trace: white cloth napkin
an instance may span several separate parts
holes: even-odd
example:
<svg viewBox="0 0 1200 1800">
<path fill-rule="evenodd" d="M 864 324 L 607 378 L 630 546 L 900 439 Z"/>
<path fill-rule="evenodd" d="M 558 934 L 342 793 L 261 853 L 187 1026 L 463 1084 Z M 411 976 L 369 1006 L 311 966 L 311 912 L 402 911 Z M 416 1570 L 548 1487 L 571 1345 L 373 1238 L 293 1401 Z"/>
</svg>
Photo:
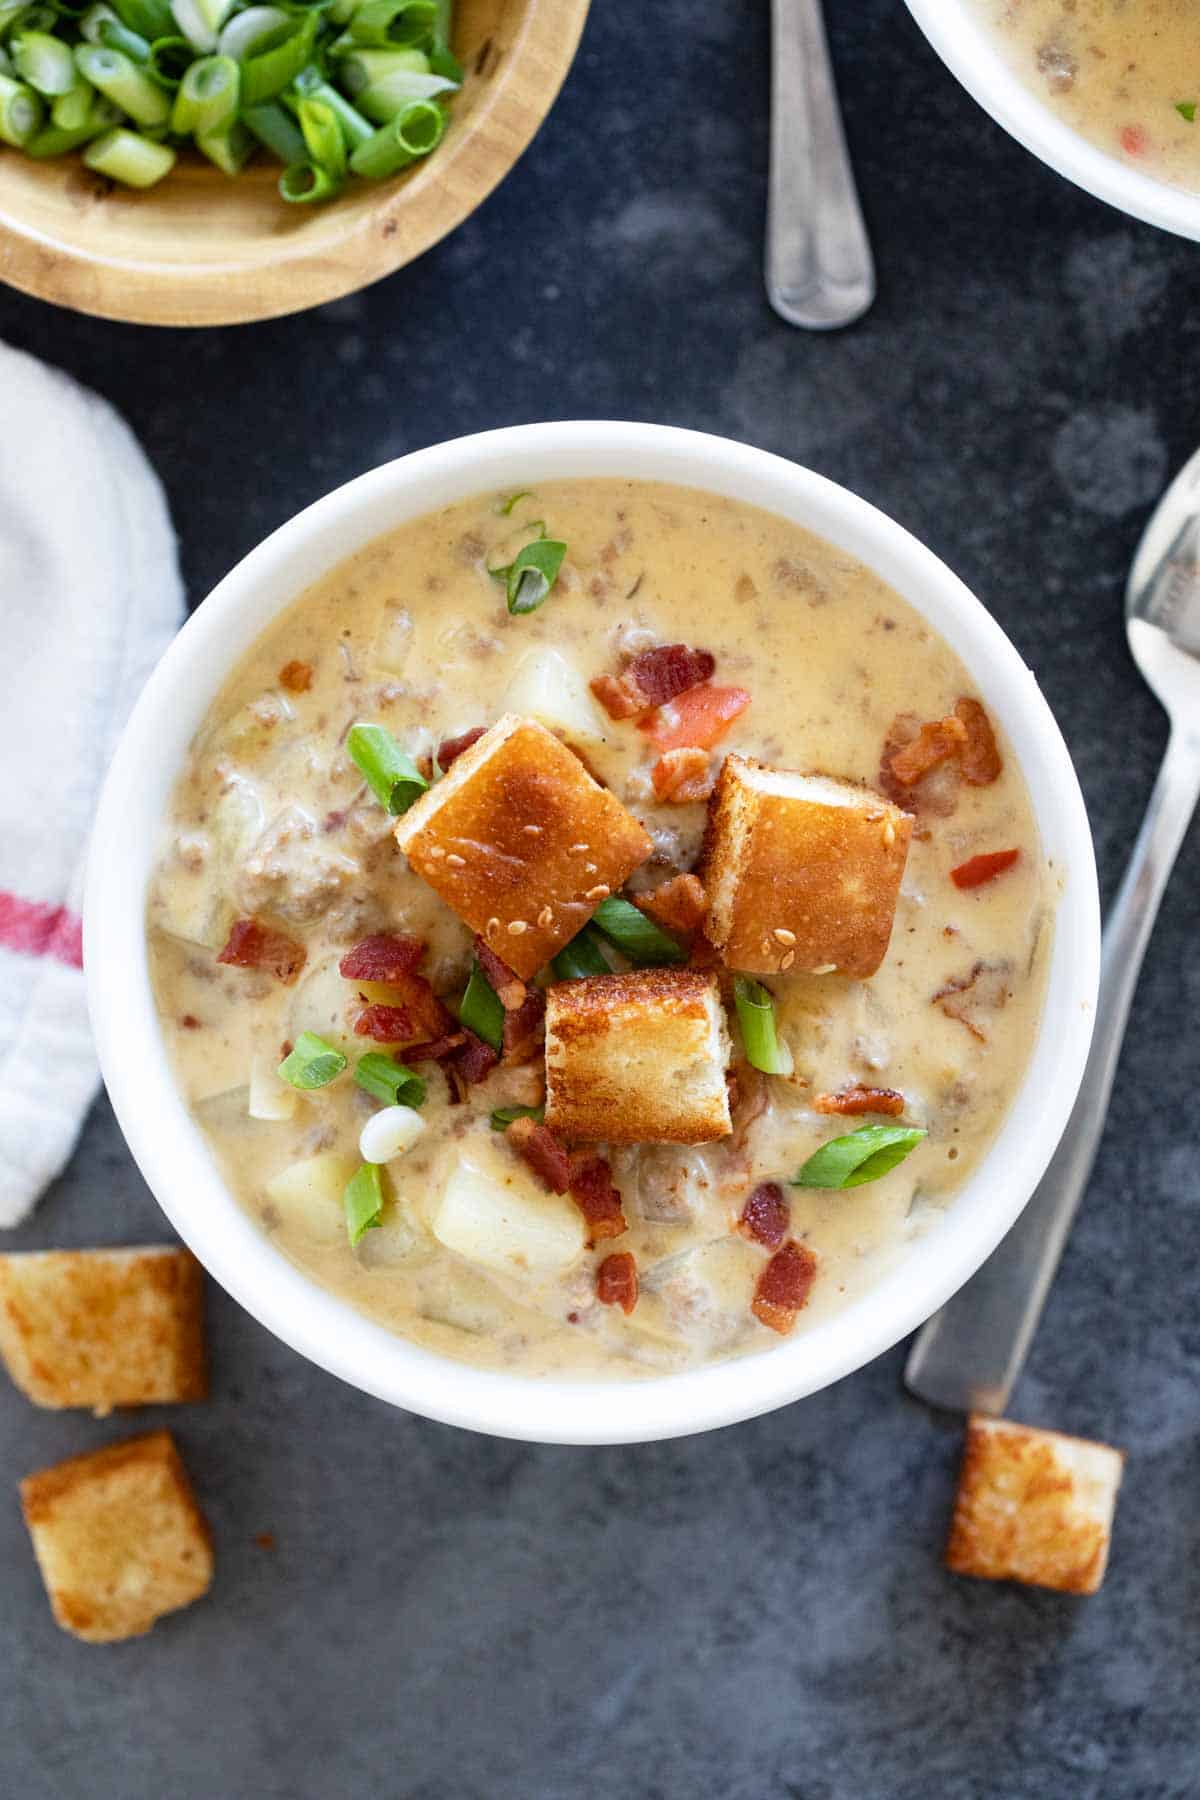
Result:
<svg viewBox="0 0 1200 1800">
<path fill-rule="evenodd" d="M 88 1024 L 82 971 L 79 912 L 87 838 L 100 783 L 121 726 L 142 684 L 180 622 L 183 597 L 171 524 L 160 483 L 124 422 L 99 398 L 34 359 L 0 344 L 0 900 L 0 1228 L 18 1224 L 66 1162 L 99 1083 Z"/>
</svg>

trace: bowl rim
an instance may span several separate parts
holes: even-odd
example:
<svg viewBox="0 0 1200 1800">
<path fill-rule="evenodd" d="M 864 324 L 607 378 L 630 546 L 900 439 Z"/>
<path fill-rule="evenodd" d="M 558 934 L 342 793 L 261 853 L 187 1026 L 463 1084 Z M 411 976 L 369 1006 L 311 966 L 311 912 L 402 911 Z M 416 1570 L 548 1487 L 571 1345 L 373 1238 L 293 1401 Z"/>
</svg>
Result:
<svg viewBox="0 0 1200 1800">
<path fill-rule="evenodd" d="M 1035 680 L 997 623 L 943 562 L 883 512 L 817 473 L 745 444 L 692 431 L 639 423 L 574 421 L 502 428 L 419 450 L 358 477 L 302 511 L 249 553 L 198 607 L 162 658 L 134 708 L 108 772 L 97 811 L 84 900 L 84 958 L 95 1041 L 111 1102 L 134 1158 L 171 1222 L 214 1277 L 256 1318 L 301 1354 L 369 1394 L 440 1421 L 508 1437 L 560 1443 L 609 1443 L 673 1437 L 742 1420 L 798 1399 L 870 1361 L 924 1321 L 970 1276 L 1012 1224 L 1039 1179 L 1066 1122 L 1081 1077 L 1091 1036 L 1099 968 L 1099 904 L 1091 836 L 1071 757 Z M 663 1376 L 614 1381 L 544 1380 L 457 1364 L 384 1330 L 314 1283 L 275 1248 L 227 1190 L 174 1082 L 152 997 L 144 919 L 147 883 L 161 840 L 166 799 L 206 708 L 230 669 L 276 614 L 323 573 L 392 526 L 457 499 L 556 477 L 618 476 L 669 481 L 747 501 L 806 525 L 876 570 L 922 613 L 958 653 L 1020 755 L 1044 847 L 1063 879 L 1043 1019 L 1024 1082 L 990 1151 L 947 1213 L 859 1301 L 768 1353 Z"/>
<path fill-rule="evenodd" d="M 589 12 L 590 0 L 529 0 L 516 39 L 468 128 L 445 142 L 415 184 L 410 173 L 378 185 L 378 203 L 354 209 L 340 234 L 331 233 L 312 245 L 301 231 L 279 235 L 272 252 L 249 264 L 230 257 L 195 267 L 138 256 L 118 258 L 89 253 L 0 213 L 0 280 L 17 290 L 86 315 L 133 324 L 186 328 L 226 326 L 288 316 L 360 291 L 414 261 L 464 222 L 512 171 L 548 117 L 572 65 Z M 493 142 L 504 150 L 481 160 L 478 142 L 496 119 Z M 530 102 L 525 60 L 537 69 L 536 101 Z M 272 270 L 286 272 L 286 283 L 266 278 Z M 122 197 L 135 206 L 138 196 Z"/>
<path fill-rule="evenodd" d="M 936 53 L 969 94 L 1006 131 L 1043 162 L 1087 192 L 1128 215 L 1190 239 L 1200 240 L 1200 196 L 1134 169 L 1079 134 L 1026 85 L 1006 59 L 992 30 L 963 0 L 905 0 L 911 15 Z"/>
</svg>

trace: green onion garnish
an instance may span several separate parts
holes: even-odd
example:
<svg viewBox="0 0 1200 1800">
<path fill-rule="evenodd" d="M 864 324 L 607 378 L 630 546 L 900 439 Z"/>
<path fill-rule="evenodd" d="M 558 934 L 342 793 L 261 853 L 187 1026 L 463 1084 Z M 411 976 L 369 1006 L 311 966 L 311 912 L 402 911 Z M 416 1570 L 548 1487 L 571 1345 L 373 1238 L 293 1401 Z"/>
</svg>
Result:
<svg viewBox="0 0 1200 1800">
<path fill-rule="evenodd" d="M 354 1078 L 357 1084 L 373 1097 L 388 1105 L 402 1104 L 418 1110 L 426 1098 L 427 1086 L 423 1078 L 382 1052 L 370 1052 L 360 1058 L 355 1070 Z"/>
<path fill-rule="evenodd" d="M 77 72 L 70 48 L 61 40 L 46 32 L 25 30 L 12 37 L 10 47 L 16 74 L 27 84 L 45 97 L 54 98 L 67 93 L 75 85 Z"/>
<path fill-rule="evenodd" d="M 511 615 L 523 615 L 536 610 L 544 601 L 557 580 L 567 549 L 565 542 L 544 537 L 544 526 L 538 527 L 543 534 L 524 546 L 510 564 L 488 571 L 497 579 L 505 581 L 507 608 Z"/>
<path fill-rule="evenodd" d="M 416 765 L 387 730 L 377 725 L 363 723 L 352 726 L 347 739 L 347 751 L 382 806 L 395 817 L 405 813 L 428 788 L 429 784 Z M 287 169 L 282 180 L 293 172 Z"/>
<path fill-rule="evenodd" d="M 214 55 L 195 60 L 188 69 L 177 91 L 170 115 L 172 132 L 177 135 L 200 134 L 217 131 L 236 115 L 239 101 L 240 66 L 230 57 Z M 154 89 L 162 100 L 161 90 Z"/>
<path fill-rule="evenodd" d="M 659 927 L 656 922 L 629 901 L 620 896 L 609 896 L 597 907 L 591 922 L 636 966 L 652 966 L 685 963 L 687 954 L 677 941 Z"/>
<path fill-rule="evenodd" d="M 278 1076 L 301 1091 L 318 1089 L 327 1085 L 347 1068 L 347 1057 L 314 1033 L 306 1031 L 300 1034 L 291 1052 L 278 1067 Z"/>
<path fill-rule="evenodd" d="M 1175 104 L 1175 109 L 1182 118 L 1189 123 L 1195 123 L 1197 108 L 1197 101 L 1183 101 Z"/>
<path fill-rule="evenodd" d="M 384 1198 L 381 1167 L 375 1164 L 363 1164 L 344 1189 L 343 1203 L 350 1246 L 355 1248 L 367 1230 L 380 1227 Z"/>
<path fill-rule="evenodd" d="M 435 149 L 445 131 L 445 114 L 429 100 L 415 100 L 405 104 L 353 151 L 349 164 L 354 174 L 380 180 L 396 172 Z M 379 116 L 381 107 L 375 100 L 377 89 L 368 89 L 358 98 L 361 111 L 370 118 Z"/>
<path fill-rule="evenodd" d="M 490 1124 L 493 1131 L 504 1131 L 513 1122 L 518 1119 L 529 1118 L 540 1124 L 544 1121 L 545 1109 L 541 1106 L 525 1106 L 515 1105 L 494 1109 L 490 1115 Z"/>
<path fill-rule="evenodd" d="M 195 52 L 186 39 L 178 35 L 167 35 L 152 41 L 147 71 L 152 79 L 169 92 L 177 90 L 191 62 L 195 57 Z"/>
<path fill-rule="evenodd" d="M 911 1127 L 872 1125 L 830 1140 L 811 1156 L 792 1179 L 792 1186 L 840 1190 L 865 1184 L 884 1176 L 904 1160 L 927 1134 L 926 1130 Z"/>
<path fill-rule="evenodd" d="M 121 52 L 101 45 L 80 45 L 76 51 L 75 60 L 82 76 L 140 126 L 151 128 L 165 125 L 172 115 L 171 102 L 161 86 L 142 68 Z M 236 105 L 236 85 L 230 109 Z M 191 130 L 190 125 L 176 129 Z"/>
<path fill-rule="evenodd" d="M 283 92 L 310 63 L 320 22 L 319 14 L 311 12 L 296 18 L 292 28 L 284 40 L 241 62 L 241 96 L 243 105 L 256 105 L 273 98 Z"/>
<path fill-rule="evenodd" d="M 735 1004 L 747 1058 L 752 1067 L 769 1074 L 790 1075 L 794 1067 L 791 1049 L 778 1041 L 773 996 L 763 985 L 749 977 L 737 976 L 734 983 Z"/>
<path fill-rule="evenodd" d="M 278 179 L 278 191 L 284 200 L 293 204 L 319 203 L 331 198 L 342 190 L 343 182 L 328 171 L 307 159 L 290 165 L 283 170 Z"/>
<path fill-rule="evenodd" d="M 391 45 L 413 47 L 428 42 L 436 24 L 437 10 L 436 0 L 363 0 L 356 7 L 348 23 L 349 34 L 357 43 L 382 47 Z"/>
<path fill-rule="evenodd" d="M 91 141 L 82 158 L 86 166 L 128 186 L 147 189 L 168 175 L 176 160 L 175 150 L 129 130 L 116 128 Z"/>
<path fill-rule="evenodd" d="M 588 924 L 552 959 L 551 968 L 556 978 L 562 981 L 579 979 L 591 976 L 611 973 L 611 966 L 603 952 L 599 936 Z"/>
<path fill-rule="evenodd" d="M 519 490 L 497 505 L 496 510 L 499 516 L 509 517 L 522 499 L 533 498 L 533 490 Z"/>
<path fill-rule="evenodd" d="M 44 102 L 33 88 L 6 75 L 0 75 L 0 140 L 16 148 L 23 148 L 38 135 L 44 119 Z"/>
<path fill-rule="evenodd" d="M 291 117 L 281 104 L 275 101 L 268 101 L 259 105 L 245 108 L 242 117 L 244 123 L 254 137 L 286 166 L 303 162 L 307 155 L 305 141 Z"/>
<path fill-rule="evenodd" d="M 504 1008 L 477 961 L 473 961 L 467 987 L 459 1009 L 459 1022 L 499 1052 L 503 1043 Z"/>
<path fill-rule="evenodd" d="M 343 178 L 346 172 L 347 160 L 345 139 L 334 110 L 323 101 L 312 97 L 300 99 L 297 116 L 309 155 L 313 162 L 337 179 Z"/>
</svg>

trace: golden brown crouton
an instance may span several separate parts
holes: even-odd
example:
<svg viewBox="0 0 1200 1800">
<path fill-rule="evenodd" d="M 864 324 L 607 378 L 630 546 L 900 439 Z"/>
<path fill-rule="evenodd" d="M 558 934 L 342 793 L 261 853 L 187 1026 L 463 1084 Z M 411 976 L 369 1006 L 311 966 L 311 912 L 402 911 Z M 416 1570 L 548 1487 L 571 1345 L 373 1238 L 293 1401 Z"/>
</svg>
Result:
<svg viewBox="0 0 1200 1800">
<path fill-rule="evenodd" d="M 701 873 L 710 904 L 705 929 L 728 967 L 753 974 L 838 971 L 861 979 L 874 974 L 886 953 L 913 824 L 911 816 L 874 791 L 823 775 L 774 770 L 732 753 L 725 760 L 712 798 Z"/>
<path fill-rule="evenodd" d="M 1089 1594 L 1099 1589 L 1106 1569 L 1115 1501 L 1123 1470 L 1124 1454 L 1106 1445 L 981 1415 L 968 1418 L 955 1512 L 945 1555 L 946 1566 L 954 1572 L 989 1579 L 1007 1579 L 1072 1593 Z"/>
<path fill-rule="evenodd" d="M 202 1319 L 202 1271 L 187 1249 L 168 1247 L 22 1253 L 0 1256 L 0 1353 L 16 1385 L 36 1405 L 49 1408 L 90 1407 L 100 1416 L 117 1407 L 204 1399 L 207 1389 Z"/>
<path fill-rule="evenodd" d="M 399 820 L 394 833 L 411 866 L 519 977 L 529 979 L 582 928 L 603 899 L 620 888 L 629 874 L 652 853 L 650 836 L 610 792 L 593 779 L 577 756 L 538 722 L 508 713 L 456 759 L 448 773 Z"/>
<path fill-rule="evenodd" d="M 115 1641 L 146 1633 L 161 1615 L 196 1601 L 212 1584 L 213 1560 L 210 1537 L 172 1438 L 163 1431 L 108 1446 L 29 1475 L 20 1485 L 24 1514 L 55 1617 L 64 1629 L 89 1642 Z"/>
<path fill-rule="evenodd" d="M 552 985 L 547 992 L 546 1033 L 546 1125 L 570 1140 L 619 1142 L 710 1142 L 732 1130 L 725 1073 L 731 1051 L 716 977 L 691 969 L 651 969 L 586 978 Z"/>
</svg>

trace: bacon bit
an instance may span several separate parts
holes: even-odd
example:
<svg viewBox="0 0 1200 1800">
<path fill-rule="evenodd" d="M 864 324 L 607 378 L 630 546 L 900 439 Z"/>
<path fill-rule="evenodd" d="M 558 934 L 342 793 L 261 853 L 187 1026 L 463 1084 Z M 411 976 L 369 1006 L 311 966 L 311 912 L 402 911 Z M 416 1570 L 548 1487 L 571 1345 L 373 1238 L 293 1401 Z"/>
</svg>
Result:
<svg viewBox="0 0 1200 1800">
<path fill-rule="evenodd" d="M 473 948 L 477 960 L 485 976 L 500 1000 L 506 1012 L 516 1012 L 524 1005 L 527 993 L 526 985 L 504 961 L 493 951 L 482 936 L 476 935 Z"/>
<path fill-rule="evenodd" d="M 499 1063 L 500 1057 L 493 1047 L 469 1030 L 464 1030 L 465 1043 L 453 1053 L 453 1065 L 468 1085 L 475 1085 L 483 1081 Z"/>
<path fill-rule="evenodd" d="M 709 679 L 715 671 L 715 658 L 708 651 L 691 649 L 682 643 L 653 647 L 634 656 L 618 678 L 606 675 L 595 678 L 590 684 L 592 692 L 614 719 L 629 718 L 671 701 Z"/>
<path fill-rule="evenodd" d="M 978 854 L 950 871 L 951 879 L 958 888 L 966 890 L 978 887 L 992 880 L 1016 863 L 1020 855 L 1019 848 L 1002 851 Z"/>
<path fill-rule="evenodd" d="M 786 1238 L 790 1221 L 790 1207 L 781 1187 L 775 1183 L 765 1183 L 756 1188 L 746 1200 L 737 1227 L 743 1236 L 773 1251 L 778 1250 Z"/>
<path fill-rule="evenodd" d="M 468 1033 L 461 1029 L 442 1036 L 405 1047 L 405 1059 L 410 1062 L 425 1061 L 444 1062 L 466 1045 Z"/>
<path fill-rule="evenodd" d="M 457 736 L 442 741 L 437 750 L 436 757 L 437 763 L 444 773 L 452 763 L 484 735 L 487 728 L 480 726 L 469 730 Z"/>
<path fill-rule="evenodd" d="M 413 936 L 381 933 L 362 939 L 350 949 L 339 963 L 339 973 L 348 980 L 393 983 L 415 971 L 425 954 L 426 944 Z"/>
<path fill-rule="evenodd" d="M 635 1309 L 639 1295 L 639 1284 L 636 1261 L 629 1251 L 608 1254 L 596 1271 L 596 1295 L 599 1302 L 606 1305 L 619 1305 L 627 1317 Z"/>
<path fill-rule="evenodd" d="M 669 929 L 685 933 L 696 931 L 702 924 L 707 912 L 707 898 L 702 883 L 695 874 L 687 873 L 673 877 L 652 890 L 632 897 L 639 909 Z"/>
<path fill-rule="evenodd" d="M 713 783 L 708 753 L 698 748 L 686 747 L 667 752 L 652 768 L 652 782 L 657 799 L 666 803 L 681 804 L 706 800 L 712 792 Z"/>
<path fill-rule="evenodd" d="M 227 940 L 217 959 L 218 963 L 238 967 L 263 968 L 274 974 L 284 985 L 293 985 L 307 960 L 304 947 L 282 933 L 261 925 L 256 919 L 238 919 L 232 926 Z"/>
<path fill-rule="evenodd" d="M 790 1239 L 772 1258 L 760 1276 L 755 1289 L 752 1311 L 761 1323 L 784 1336 L 793 1329 L 796 1316 L 806 1303 L 817 1273 L 817 1259 L 812 1250 Z"/>
<path fill-rule="evenodd" d="M 416 1028 L 410 1014 L 405 1007 L 379 1004 L 371 1004 L 364 1007 L 354 1020 L 354 1035 L 370 1038 L 377 1042 L 390 1044 L 401 1043 L 416 1036 Z"/>
<path fill-rule="evenodd" d="M 638 728 L 647 733 L 657 748 L 663 752 L 686 747 L 711 748 L 726 734 L 732 724 L 751 703 L 751 695 L 739 687 L 722 687 L 707 684 L 690 690 L 640 723 Z"/>
<path fill-rule="evenodd" d="M 434 769 L 433 758 L 428 754 L 421 754 L 415 760 L 418 771 L 426 782 L 431 782 L 434 777 Z"/>
<path fill-rule="evenodd" d="M 389 980 L 386 985 L 396 990 L 396 1001 L 410 1013 L 415 1023 L 416 1033 L 432 1038 L 452 1032 L 455 1028 L 455 1021 L 445 1005 L 438 999 L 426 977 L 414 974 L 405 974 Z"/>
<path fill-rule="evenodd" d="M 521 1007 L 514 1011 L 506 1011 L 503 1023 L 502 1049 L 504 1061 L 509 1064 L 518 1064 L 530 1061 L 541 1052 L 543 1034 L 542 1030 L 546 1004 L 544 994 L 538 988 L 530 988 Z"/>
<path fill-rule="evenodd" d="M 956 703 L 955 714 L 967 731 L 967 743 L 960 753 L 960 764 L 963 777 L 970 786 L 985 786 L 994 783 L 1002 772 L 1003 764 L 989 718 L 980 702 L 964 696 Z"/>
<path fill-rule="evenodd" d="M 515 1150 L 556 1194 L 565 1194 L 571 1185 L 571 1163 L 567 1150 L 549 1127 L 526 1117 L 513 1120 L 506 1128 L 505 1136 Z"/>
<path fill-rule="evenodd" d="M 591 1242 L 624 1234 L 628 1227 L 619 1191 L 612 1182 L 610 1165 L 604 1158 L 588 1156 L 572 1162 L 569 1190 L 584 1217 L 589 1229 Z"/>
<path fill-rule="evenodd" d="M 279 672 L 279 683 L 287 690 L 294 693 L 305 692 L 311 688 L 314 674 L 312 665 L 298 660 L 291 660 Z"/>
<path fill-rule="evenodd" d="M 824 1114 L 855 1116 L 865 1114 L 881 1114 L 900 1117 L 905 1108 L 905 1098 L 899 1091 L 856 1084 L 837 1093 L 825 1092 L 814 1095 L 812 1106 L 815 1111 Z"/>
<path fill-rule="evenodd" d="M 1134 156 L 1144 155 L 1148 147 L 1149 139 L 1145 128 L 1139 124 L 1123 126 L 1119 133 L 1119 141 L 1122 149 L 1128 154 Z"/>
<path fill-rule="evenodd" d="M 635 688 L 624 679 L 605 674 L 591 679 L 589 686 L 592 693 L 613 720 L 621 720 L 633 717 L 647 708 Z"/>
<path fill-rule="evenodd" d="M 893 752 L 890 757 L 890 772 L 894 780 L 906 788 L 913 786 L 940 764 L 959 754 L 968 741 L 967 727 L 958 717 L 949 716 L 940 720 L 922 724 L 916 738 L 909 744 Z"/>
</svg>

